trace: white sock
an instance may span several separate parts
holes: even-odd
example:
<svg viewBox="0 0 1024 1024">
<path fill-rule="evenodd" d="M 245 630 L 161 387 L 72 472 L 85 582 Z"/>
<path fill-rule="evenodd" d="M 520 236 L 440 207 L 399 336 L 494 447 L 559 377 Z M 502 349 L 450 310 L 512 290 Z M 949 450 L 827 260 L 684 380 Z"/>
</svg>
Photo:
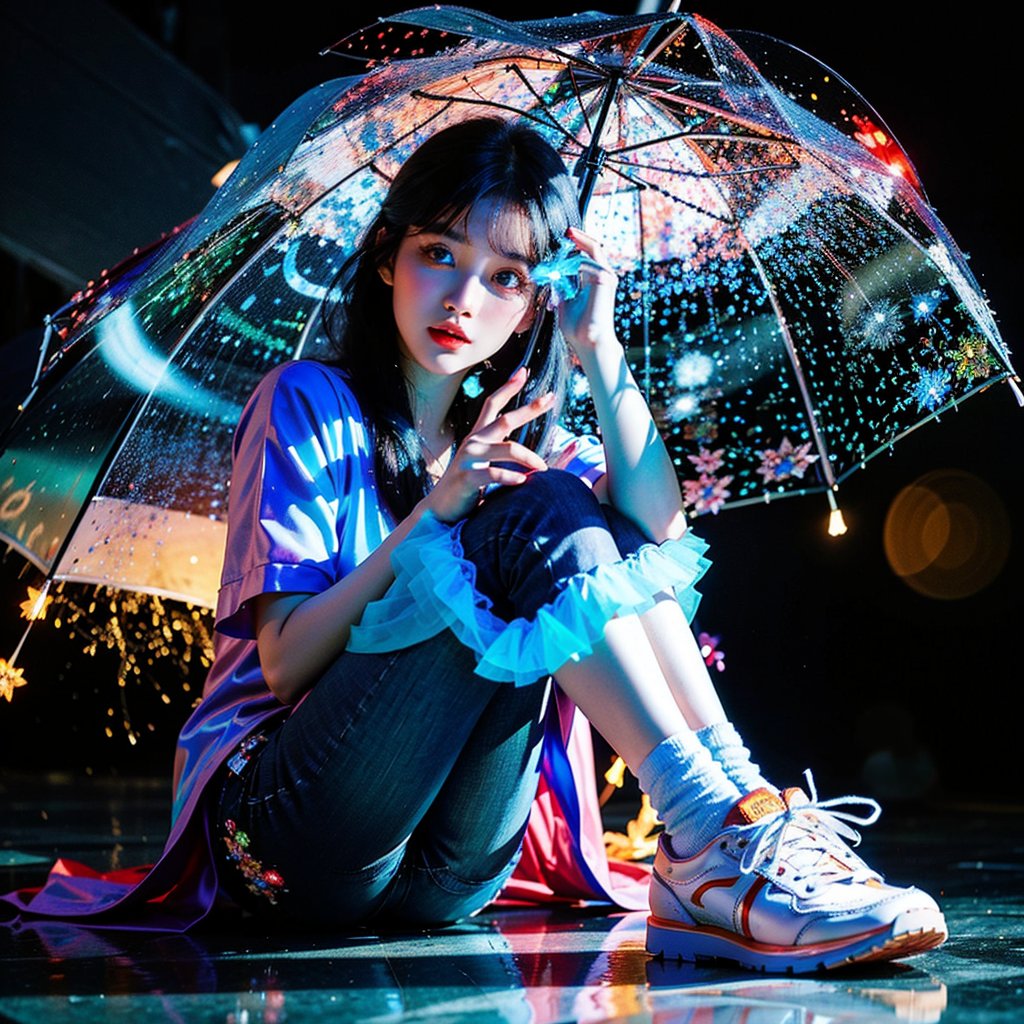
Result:
<svg viewBox="0 0 1024 1024">
<path fill-rule="evenodd" d="M 695 734 L 688 732 L 670 736 L 657 745 L 638 767 L 636 773 L 641 788 L 648 796 L 664 825 L 676 856 L 686 857 L 698 852 L 721 831 L 724 818 L 743 795 Z"/>
<path fill-rule="evenodd" d="M 741 736 L 729 720 L 701 728 L 695 735 L 710 752 L 715 761 L 719 763 L 728 777 L 738 788 L 743 796 L 759 788 L 767 788 L 773 792 L 777 792 L 776 788 L 764 778 L 758 765 L 751 760 L 751 752 L 744 744 Z"/>
</svg>

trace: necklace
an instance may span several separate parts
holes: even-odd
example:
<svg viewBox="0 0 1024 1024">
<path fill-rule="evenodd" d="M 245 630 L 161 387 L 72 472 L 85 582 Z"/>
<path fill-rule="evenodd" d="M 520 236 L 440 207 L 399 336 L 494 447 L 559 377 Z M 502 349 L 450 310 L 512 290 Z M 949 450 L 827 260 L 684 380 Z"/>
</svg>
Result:
<svg viewBox="0 0 1024 1024">
<path fill-rule="evenodd" d="M 417 432 L 423 451 L 429 456 L 430 462 L 426 463 L 426 473 L 433 483 L 437 482 L 446 470 L 456 450 L 456 443 L 453 439 L 446 451 L 442 453 L 444 458 L 436 454 L 426 442 L 422 434 Z M 432 463 L 437 468 L 433 471 L 430 467 Z"/>
</svg>

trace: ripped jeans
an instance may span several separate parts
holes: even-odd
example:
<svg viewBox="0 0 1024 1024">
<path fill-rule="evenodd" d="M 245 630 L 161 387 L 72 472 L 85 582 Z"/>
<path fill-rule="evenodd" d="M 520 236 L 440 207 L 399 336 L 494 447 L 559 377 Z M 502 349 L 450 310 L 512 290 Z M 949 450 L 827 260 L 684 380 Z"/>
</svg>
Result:
<svg viewBox="0 0 1024 1024">
<path fill-rule="evenodd" d="M 225 785 L 211 825 L 221 885 L 243 908 L 306 924 L 422 927 L 453 922 L 477 912 L 497 896 L 515 867 L 537 786 L 550 680 L 518 687 L 475 676 L 475 656 L 446 629 L 424 642 L 384 654 L 342 653 L 292 713 L 232 760 L 238 772 L 222 769 Z M 558 594 L 563 579 L 636 550 L 646 539 L 634 524 L 597 500 L 585 483 L 558 469 L 532 475 L 523 485 L 495 490 L 461 525 L 462 556 L 476 568 L 476 588 L 491 600 L 494 613 L 506 620 L 531 616 Z"/>
</svg>

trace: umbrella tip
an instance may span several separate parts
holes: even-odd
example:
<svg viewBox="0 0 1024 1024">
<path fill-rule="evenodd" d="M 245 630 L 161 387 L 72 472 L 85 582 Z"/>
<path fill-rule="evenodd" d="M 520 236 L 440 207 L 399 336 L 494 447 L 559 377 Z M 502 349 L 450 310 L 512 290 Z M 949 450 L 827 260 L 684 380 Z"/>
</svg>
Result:
<svg viewBox="0 0 1024 1024">
<path fill-rule="evenodd" d="M 830 490 L 827 494 L 831 511 L 830 512 L 828 528 L 828 534 L 833 537 L 844 535 L 848 529 L 841 511 L 837 503 L 834 493 Z"/>
</svg>

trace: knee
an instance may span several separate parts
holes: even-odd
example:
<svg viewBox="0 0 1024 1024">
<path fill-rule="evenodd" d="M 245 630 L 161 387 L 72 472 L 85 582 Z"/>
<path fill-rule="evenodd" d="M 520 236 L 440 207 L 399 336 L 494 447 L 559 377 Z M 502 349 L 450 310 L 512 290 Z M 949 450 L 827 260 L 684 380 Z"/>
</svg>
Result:
<svg viewBox="0 0 1024 1024">
<path fill-rule="evenodd" d="M 652 543 L 651 539 L 635 522 L 613 507 L 608 505 L 602 505 L 601 507 L 610 532 L 619 550 L 623 556 L 635 553 L 641 547 L 646 544 Z"/>
<path fill-rule="evenodd" d="M 551 469 L 530 474 L 524 483 L 500 488 L 489 495 L 482 504 L 480 513 L 490 512 L 514 523 L 533 523 L 561 521 L 573 528 L 585 525 L 604 525 L 600 503 L 589 486 L 578 477 L 564 470 Z"/>
</svg>

